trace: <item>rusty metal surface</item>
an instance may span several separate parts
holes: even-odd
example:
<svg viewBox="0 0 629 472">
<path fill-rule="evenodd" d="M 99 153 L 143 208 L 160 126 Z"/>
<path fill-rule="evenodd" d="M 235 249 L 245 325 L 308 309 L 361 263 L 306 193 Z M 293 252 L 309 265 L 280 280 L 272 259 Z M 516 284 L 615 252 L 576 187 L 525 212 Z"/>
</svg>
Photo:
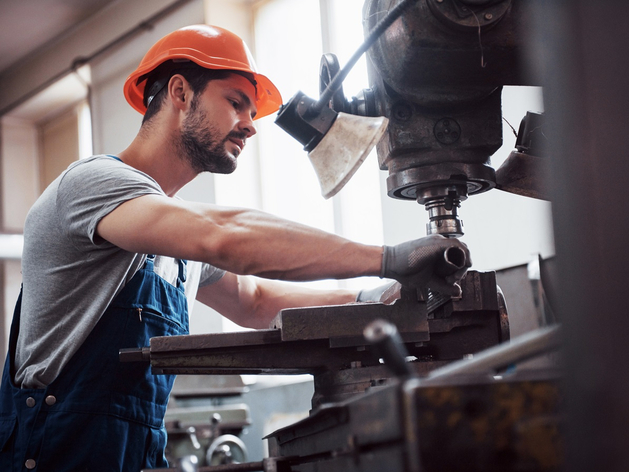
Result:
<svg viewBox="0 0 629 472">
<path fill-rule="evenodd" d="M 150 339 L 150 348 L 135 349 L 138 353 L 121 352 L 121 360 L 150 361 L 153 374 L 313 374 L 315 378 L 314 407 L 326 402 L 345 400 L 356 395 L 388 384 L 394 375 L 379 363 L 378 357 L 363 336 L 364 327 L 377 318 L 396 325 L 409 356 L 417 358 L 411 364 L 411 370 L 422 375 L 445 362 L 460 359 L 467 355 L 484 350 L 505 340 L 504 312 L 499 305 L 495 273 L 470 271 L 461 283 L 462 298 L 444 300 L 429 313 L 422 294 L 415 290 L 407 290 L 398 285 L 397 299 L 392 304 L 374 303 L 283 310 L 272 323 L 273 329 L 230 333 L 160 337 Z"/>
<path fill-rule="evenodd" d="M 391 305 L 386 305 L 373 303 L 361 304 L 288 309 L 281 311 L 271 323 L 271 327 L 280 330 L 282 341 L 291 341 L 353 337 L 362 338 L 362 333 L 365 326 L 375 319 L 383 319 L 397 326 L 399 333 L 415 333 L 411 341 L 429 341 L 426 307 L 425 303 L 421 303 L 416 300 L 398 299 Z"/>
<path fill-rule="evenodd" d="M 472 312 L 480 310 L 498 310 L 499 304 L 497 296 L 496 275 L 493 271 L 482 272 L 476 271 L 469 271 L 460 283 L 461 287 L 465 294 L 462 298 L 453 300 L 453 311 L 464 312 Z"/>
<path fill-rule="evenodd" d="M 178 350 L 168 349 L 168 342 L 164 339 L 161 352 L 151 352 L 151 364 L 153 373 L 195 374 L 290 374 L 313 373 L 327 368 L 338 369 L 357 361 L 367 364 L 374 362 L 370 353 L 365 350 L 360 351 L 353 347 L 330 349 L 328 340 L 295 341 L 252 346 L 239 345 Z"/>
<path fill-rule="evenodd" d="M 392 376 L 390 369 L 385 364 L 375 366 L 359 366 L 352 368 L 335 371 L 327 371 L 314 375 L 315 393 L 312 400 L 312 405 L 314 409 L 324 403 L 346 401 L 360 393 L 378 390 L 397 382 L 396 378 Z M 414 374 L 421 377 L 428 375 L 431 371 L 447 365 L 448 361 L 439 361 L 424 360 L 416 362 L 409 362 L 408 365 Z"/>
<path fill-rule="evenodd" d="M 401 298 L 391 305 L 376 303 L 283 310 L 274 321 L 275 329 L 230 333 L 161 337 L 151 338 L 150 360 L 154 373 L 203 374 L 316 373 L 322 371 L 344 369 L 357 364 L 364 366 L 377 364 L 362 335 L 362 331 L 367 324 L 378 317 L 396 325 L 403 341 L 408 344 L 409 354 L 430 360 L 457 359 L 467 354 L 479 351 L 503 341 L 494 274 L 470 271 L 461 284 L 464 296 L 440 307 L 427 319 L 425 302 L 417 301 L 416 292 L 401 291 Z"/>
<path fill-rule="evenodd" d="M 480 42 L 478 36 L 478 27 L 466 30 L 455 24 L 444 21 L 434 0 L 416 3 L 402 18 L 388 29 L 368 52 L 369 57 L 382 72 L 385 82 L 397 92 L 420 96 L 429 87 L 443 88 L 448 84 L 471 90 L 481 87 L 507 85 L 535 85 L 523 71 L 521 57 L 526 29 L 529 21 L 519 0 L 513 3 L 500 22 L 491 26 L 484 18 L 486 6 L 480 7 L 483 11 L 477 11 L 481 35 Z M 372 29 L 398 0 L 368 0 L 363 11 L 365 33 Z M 468 10 L 467 15 L 472 21 L 476 21 Z M 508 1 L 487 3 L 512 3 Z M 442 2 L 450 4 L 456 2 Z"/>
<path fill-rule="evenodd" d="M 408 472 L 453 471 L 559 471 L 562 464 L 562 446 L 559 434 L 561 395 L 555 373 L 547 372 L 532 378 L 525 373 L 514 375 L 510 380 L 496 380 L 483 376 L 467 376 L 425 388 L 418 379 L 413 379 L 339 404 L 315 410 L 309 418 L 273 433 L 269 438 L 270 454 L 278 458 L 286 458 L 290 471 L 355 471 L 365 472 L 391 470 Z M 376 458 L 387 456 L 390 462 L 384 466 Z"/>
<path fill-rule="evenodd" d="M 151 338 L 150 346 L 152 355 L 164 351 L 172 352 L 175 351 L 199 350 L 235 346 L 247 346 L 266 345 L 281 342 L 281 333 L 277 330 L 260 330 L 241 332 L 209 334 L 177 336 L 157 337 Z"/>
<path fill-rule="evenodd" d="M 522 382 L 503 382 L 486 385 L 473 385 L 423 388 L 417 391 L 417 426 L 421 440 L 421 461 L 426 470 L 505 471 L 555 471 L 560 470 L 562 462 L 562 451 L 559 416 L 560 394 L 557 385 L 549 381 L 535 380 Z"/>
<path fill-rule="evenodd" d="M 253 472 L 257 471 L 274 472 L 278 469 L 268 467 L 268 461 L 266 460 L 253 462 L 240 463 L 212 466 L 204 466 L 198 467 L 197 472 Z M 144 469 L 140 472 L 181 472 L 181 468 L 173 467 L 171 468 L 149 469 Z"/>
<path fill-rule="evenodd" d="M 431 372 L 427 376 L 428 380 L 466 373 L 477 373 L 494 374 L 507 369 L 511 366 L 547 353 L 556 351 L 561 345 L 561 331 L 560 326 L 556 325 L 542 328 L 519 336 L 511 341 L 485 350 L 475 355 L 471 358 L 451 363 L 446 366 Z"/>
<path fill-rule="evenodd" d="M 501 94 L 503 85 L 535 85 L 524 66 L 525 37 L 532 21 L 522 1 L 500 0 L 485 2 L 470 2 L 425 0 L 414 5 L 380 37 L 367 53 L 370 93 L 375 103 L 375 114 L 389 118 L 388 130 L 377 146 L 379 166 L 383 170 L 388 170 L 387 192 L 390 197 L 416 200 L 430 212 L 436 202 L 454 195 L 454 201 L 463 202 L 468 196 L 488 191 L 496 186 L 496 175 L 489 158 L 502 146 L 502 121 Z M 366 35 L 389 10 L 399 4 L 401 0 L 366 0 L 363 12 L 363 23 Z M 457 226 L 458 217 L 436 222 L 448 221 L 452 224 L 442 229 L 445 234 L 462 234 L 462 229 Z M 423 197 L 427 193 L 433 196 L 431 201 Z"/>
</svg>

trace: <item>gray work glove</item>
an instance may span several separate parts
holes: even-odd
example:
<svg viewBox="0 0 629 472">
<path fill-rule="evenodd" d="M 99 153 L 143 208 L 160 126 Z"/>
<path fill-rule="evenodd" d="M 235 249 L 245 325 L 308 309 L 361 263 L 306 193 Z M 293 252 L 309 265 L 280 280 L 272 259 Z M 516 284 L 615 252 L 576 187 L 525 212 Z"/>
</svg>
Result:
<svg viewBox="0 0 629 472">
<path fill-rule="evenodd" d="M 459 240 L 435 234 L 419 239 L 402 243 L 395 246 L 384 246 L 383 259 L 381 274 L 381 278 L 390 278 L 398 280 L 402 285 L 414 288 L 429 288 L 434 291 L 451 296 L 458 296 L 462 293 L 460 287 L 457 283 L 471 266 L 471 259 L 467 246 Z"/>
</svg>

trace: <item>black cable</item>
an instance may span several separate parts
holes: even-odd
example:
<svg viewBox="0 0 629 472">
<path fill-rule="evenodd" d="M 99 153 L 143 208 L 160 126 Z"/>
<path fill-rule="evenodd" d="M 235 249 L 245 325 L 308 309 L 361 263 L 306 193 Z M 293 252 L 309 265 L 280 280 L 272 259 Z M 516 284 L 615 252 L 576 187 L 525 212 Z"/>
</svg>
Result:
<svg viewBox="0 0 629 472">
<path fill-rule="evenodd" d="M 392 23 L 401 16 L 403 12 L 418 0 L 403 0 L 386 15 L 373 29 L 363 43 L 352 56 L 344 67 L 339 72 L 328 85 L 317 102 L 313 103 L 308 113 L 317 114 L 328 104 L 333 95 L 339 88 L 352 68 L 365 51 L 367 51 Z"/>
</svg>

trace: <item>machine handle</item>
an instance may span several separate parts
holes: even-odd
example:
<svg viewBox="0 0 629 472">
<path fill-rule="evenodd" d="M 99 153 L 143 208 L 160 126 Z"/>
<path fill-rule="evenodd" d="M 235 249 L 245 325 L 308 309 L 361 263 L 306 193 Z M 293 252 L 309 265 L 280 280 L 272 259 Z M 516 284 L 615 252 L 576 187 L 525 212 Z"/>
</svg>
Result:
<svg viewBox="0 0 629 472">
<path fill-rule="evenodd" d="M 381 319 L 377 319 L 368 324 L 362 333 L 371 346 L 375 355 L 383 359 L 386 365 L 393 371 L 395 375 L 402 377 L 411 376 L 413 372 L 405 360 L 408 354 L 397 329 L 395 325 Z"/>
<path fill-rule="evenodd" d="M 141 348 L 124 348 L 119 350 L 119 358 L 120 362 L 150 362 L 150 347 L 143 347 Z"/>
</svg>

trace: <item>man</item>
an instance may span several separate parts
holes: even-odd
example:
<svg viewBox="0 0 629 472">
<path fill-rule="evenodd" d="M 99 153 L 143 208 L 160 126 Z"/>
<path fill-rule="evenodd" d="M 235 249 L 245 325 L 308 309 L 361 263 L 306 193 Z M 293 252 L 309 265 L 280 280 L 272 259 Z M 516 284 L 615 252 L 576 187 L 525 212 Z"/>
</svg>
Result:
<svg viewBox="0 0 629 472">
<path fill-rule="evenodd" d="M 163 417 L 173 377 L 152 375 L 146 365 L 122 364 L 117 360 L 120 348 L 146 346 L 152 336 L 188 334 L 188 302 L 198 299 L 244 327 L 265 328 L 281 308 L 356 302 L 357 292 L 346 290 L 312 290 L 271 279 L 296 281 L 363 276 L 392 277 L 411 287 L 428 286 L 443 293 L 458 294 L 457 282 L 470 264 L 466 247 L 458 241 L 435 236 L 385 248 L 354 243 L 340 237 L 256 211 L 185 202 L 174 195 L 200 172 L 232 173 L 247 139 L 256 134 L 253 119 L 277 111 L 282 97 L 269 79 L 257 72 L 243 40 L 221 28 L 199 25 L 175 31 L 154 45 L 124 86 L 128 102 L 145 116 L 140 131 L 128 148 L 118 154 L 97 156 L 72 164 L 43 194 L 30 211 L 26 222 L 23 261 L 23 290 L 16 308 L 0 398 L 0 469 L 4 471 L 30 469 L 46 471 L 79 470 L 131 471 L 166 466 L 163 452 L 166 440 Z M 446 249 L 454 247 L 466 252 L 466 266 L 444 273 L 436 269 Z"/>
</svg>

